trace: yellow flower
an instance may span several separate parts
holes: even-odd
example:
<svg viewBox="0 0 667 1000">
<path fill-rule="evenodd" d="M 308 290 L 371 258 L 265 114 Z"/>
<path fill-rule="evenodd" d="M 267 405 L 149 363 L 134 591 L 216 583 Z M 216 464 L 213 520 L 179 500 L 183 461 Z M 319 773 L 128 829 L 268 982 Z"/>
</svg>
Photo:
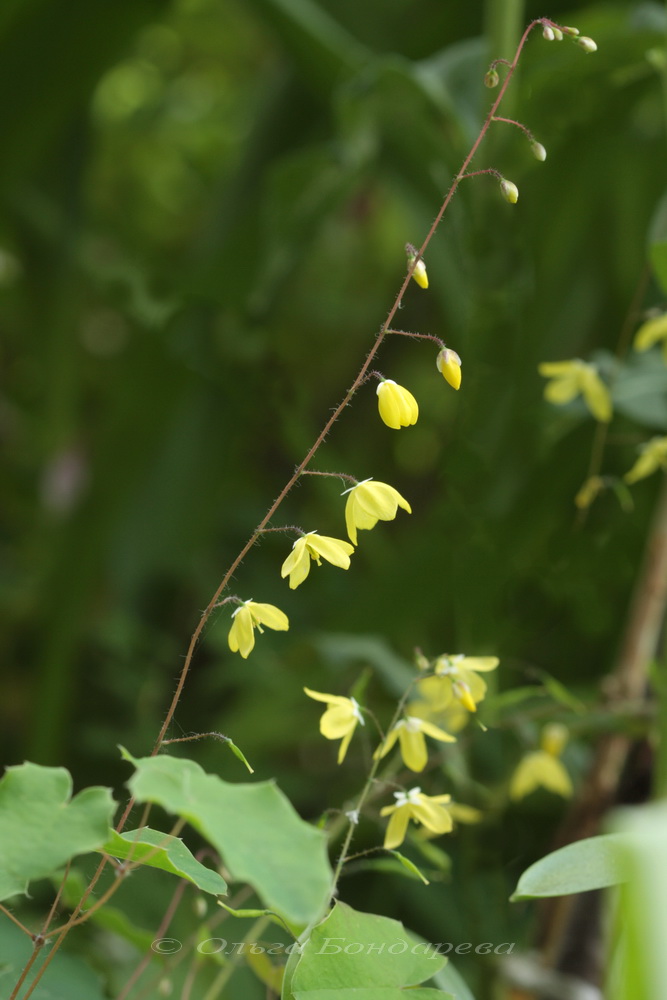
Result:
<svg viewBox="0 0 667 1000">
<path fill-rule="evenodd" d="M 321 558 L 325 559 L 333 565 L 347 570 L 350 565 L 350 556 L 354 551 L 354 547 L 345 541 L 326 536 L 322 536 L 313 531 L 302 536 L 294 542 L 292 551 L 283 564 L 281 570 L 281 575 L 284 579 L 289 573 L 289 585 L 292 590 L 298 587 L 309 575 L 311 559 L 321 566 Z"/>
<path fill-rule="evenodd" d="M 402 758 L 406 766 L 416 772 L 422 771 L 427 763 L 428 757 L 424 734 L 444 742 L 456 742 L 455 738 L 430 722 L 407 714 L 404 719 L 399 720 L 389 732 L 387 737 L 374 754 L 375 759 L 382 758 L 388 754 L 398 739 Z"/>
<path fill-rule="evenodd" d="M 398 491 L 389 485 L 368 479 L 347 490 L 342 495 L 349 494 L 346 504 L 345 515 L 348 534 L 353 543 L 357 545 L 357 530 L 371 529 L 377 524 L 378 520 L 390 520 L 395 518 L 399 506 L 411 514 L 411 507 Z"/>
<path fill-rule="evenodd" d="M 510 784 L 510 797 L 516 801 L 533 792 L 536 788 L 541 787 L 565 797 L 570 797 L 573 792 L 571 780 L 565 768 L 559 759 L 568 737 L 567 729 L 561 724 L 553 723 L 544 727 L 541 737 L 539 750 L 529 753 L 522 758 L 512 777 Z"/>
<path fill-rule="evenodd" d="M 395 792 L 396 804 L 381 808 L 381 816 L 392 815 L 387 827 L 384 843 L 384 847 L 390 850 L 399 846 L 404 840 L 410 819 L 423 825 L 430 832 L 438 835 L 452 831 L 453 822 L 449 812 L 443 805 L 451 801 L 451 795 L 426 796 L 418 786 L 406 792 Z"/>
<path fill-rule="evenodd" d="M 232 614 L 233 622 L 228 637 L 229 649 L 234 652 L 239 651 L 243 658 L 247 658 L 255 644 L 254 630 L 256 627 L 261 634 L 263 625 L 275 630 L 286 630 L 290 627 L 287 616 L 276 607 L 270 604 L 259 603 L 249 600 L 242 603 Z"/>
<path fill-rule="evenodd" d="M 478 672 L 488 672 L 496 669 L 499 663 L 498 657 L 468 657 L 463 654 L 443 655 L 436 660 L 435 675 L 441 682 L 440 708 L 446 708 L 454 699 L 458 701 L 470 712 L 476 712 L 477 704 L 484 699 L 487 688 L 485 681 L 478 676 Z"/>
<path fill-rule="evenodd" d="M 600 378 L 594 365 L 575 359 L 570 361 L 541 363 L 538 368 L 540 374 L 551 379 L 545 387 L 544 396 L 548 401 L 557 405 L 564 405 L 581 394 L 589 410 L 598 422 L 608 422 L 612 418 L 612 405 L 609 391 Z"/>
<path fill-rule="evenodd" d="M 430 721 L 436 720 L 442 724 L 448 732 L 457 733 L 463 729 L 469 721 L 471 713 L 456 699 L 452 699 L 443 707 L 443 687 L 448 690 L 448 685 L 443 683 L 443 678 L 432 675 L 419 680 L 416 685 L 417 698 L 409 703 L 409 714 Z"/>
<path fill-rule="evenodd" d="M 384 423 L 391 428 L 396 429 L 415 424 L 419 413 L 417 401 L 409 391 L 392 380 L 386 379 L 378 384 L 377 390 L 379 413 Z"/>
<path fill-rule="evenodd" d="M 461 360 L 458 354 L 454 351 L 444 347 L 437 356 L 436 361 L 436 366 L 446 380 L 454 389 L 459 390 L 461 383 Z"/>
<path fill-rule="evenodd" d="M 627 483 L 632 484 L 658 470 L 667 468 L 667 437 L 655 437 L 642 446 L 641 453 L 630 471 L 623 477 Z"/>
<path fill-rule="evenodd" d="M 635 350 L 642 352 L 646 351 L 660 341 L 662 341 L 662 346 L 663 356 L 667 364 L 667 312 L 650 319 L 640 326 L 635 335 L 634 346 Z"/>
<path fill-rule="evenodd" d="M 320 732 L 327 739 L 342 739 L 338 754 L 338 764 L 343 761 L 357 724 L 365 725 L 365 721 L 356 699 L 316 692 L 304 687 L 305 694 L 315 700 L 327 703 L 328 707 L 321 717 L 320 722 Z"/>
<path fill-rule="evenodd" d="M 412 277 L 421 288 L 427 289 L 429 284 L 424 260 L 420 258 L 415 266 Z M 417 253 L 416 249 L 410 244 L 406 244 L 406 252 L 408 256 L 408 266 L 411 266 L 416 259 Z"/>
</svg>

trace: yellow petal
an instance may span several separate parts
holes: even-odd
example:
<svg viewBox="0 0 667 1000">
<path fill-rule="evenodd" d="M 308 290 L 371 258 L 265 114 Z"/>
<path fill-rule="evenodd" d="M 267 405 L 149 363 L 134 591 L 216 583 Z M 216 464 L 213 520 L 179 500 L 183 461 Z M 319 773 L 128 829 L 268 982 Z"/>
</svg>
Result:
<svg viewBox="0 0 667 1000">
<path fill-rule="evenodd" d="M 354 546 L 345 541 L 326 536 L 322 536 L 316 533 L 306 536 L 306 542 L 307 548 L 328 561 L 331 564 L 340 568 L 348 569 L 350 565 L 350 556 L 354 551 Z"/>
<path fill-rule="evenodd" d="M 428 288 L 428 278 L 424 262 L 421 258 L 417 263 L 413 272 L 412 277 L 421 288 L 426 289 Z"/>
<path fill-rule="evenodd" d="M 580 364 L 579 360 L 569 360 L 558 362 L 543 362 L 538 365 L 538 372 L 543 376 L 549 378 L 564 376 L 570 376 L 575 374 Z"/>
<path fill-rule="evenodd" d="M 322 735 L 329 739 L 339 739 L 348 733 L 350 729 L 355 727 L 357 723 L 351 704 L 346 705 L 332 705 L 324 712 L 320 719 L 320 731 Z"/>
<path fill-rule="evenodd" d="M 329 703 L 333 705 L 346 705 L 351 704 L 351 699 L 343 696 L 321 693 L 305 687 L 302 689 L 309 697 L 317 701 Z"/>
<path fill-rule="evenodd" d="M 654 438 L 645 445 L 641 453 L 630 471 L 624 477 L 625 481 L 630 484 L 648 476 L 660 468 L 665 468 L 667 461 L 667 437 Z"/>
<path fill-rule="evenodd" d="M 600 422 L 608 422 L 612 419 L 613 411 L 611 398 L 608 390 L 595 370 L 588 370 L 585 375 L 583 382 L 582 389 L 585 401 L 592 415 Z"/>
<path fill-rule="evenodd" d="M 667 338 L 667 312 L 660 316 L 653 318 L 642 324 L 635 335 L 634 346 L 635 350 L 642 352 L 648 349 L 660 340 Z"/>
<path fill-rule="evenodd" d="M 422 721 L 420 727 L 422 732 L 432 738 L 445 742 L 456 742 L 456 738 L 428 721 Z"/>
<path fill-rule="evenodd" d="M 445 808 L 426 796 L 422 796 L 420 802 L 411 805 L 412 815 L 416 819 L 432 832 L 440 834 L 450 832 L 453 827 L 453 822 L 449 813 Z"/>
<path fill-rule="evenodd" d="M 488 672 L 496 669 L 499 664 L 499 659 L 493 656 L 485 657 L 466 657 L 457 664 L 457 666 L 480 672 Z"/>
<path fill-rule="evenodd" d="M 475 823 L 480 822 L 483 817 L 483 813 L 479 810 L 463 804 L 453 803 L 447 808 L 455 822 L 468 823 Z"/>
<path fill-rule="evenodd" d="M 355 726 L 352 726 L 344 737 L 340 745 L 338 753 L 337 762 L 339 765 L 343 762 L 355 730 Z"/>
<path fill-rule="evenodd" d="M 558 378 L 551 381 L 545 386 L 544 393 L 544 397 L 550 402 L 556 405 L 563 405 L 569 402 L 579 394 L 579 382 L 573 377 L 569 377 Z"/>
<path fill-rule="evenodd" d="M 385 849 L 393 849 L 399 846 L 405 838 L 406 833 L 410 817 L 410 806 L 406 804 L 398 807 L 385 807 L 380 814 L 386 814 L 386 811 L 392 810 L 392 814 L 388 824 L 385 836 L 384 845 Z"/>
<path fill-rule="evenodd" d="M 284 579 L 289 573 L 290 578 L 289 583 L 290 589 L 295 589 L 307 578 L 310 568 L 310 556 L 307 550 L 305 537 L 301 537 L 296 541 L 290 554 L 285 560 L 281 568 L 281 575 Z"/>
<path fill-rule="evenodd" d="M 288 630 L 289 626 L 289 621 L 286 615 L 278 608 L 270 604 L 262 603 L 248 602 L 247 606 L 251 613 L 254 625 L 265 625 L 270 628 L 276 630 Z"/>
<path fill-rule="evenodd" d="M 230 650 L 234 652 L 238 651 L 243 658 L 247 658 L 253 648 L 255 643 L 252 616 L 250 611 L 247 605 L 242 605 L 235 611 L 231 628 L 228 637 L 228 642 Z"/>
<path fill-rule="evenodd" d="M 461 383 L 461 360 L 458 354 L 454 351 L 444 347 L 439 353 L 436 359 L 436 366 L 446 380 L 454 389 L 459 390 Z"/>
<path fill-rule="evenodd" d="M 402 726 L 398 732 L 402 759 L 407 767 L 416 772 L 421 772 L 424 768 L 428 760 L 428 756 L 424 737 L 421 732 L 410 731 L 406 726 Z"/>
<path fill-rule="evenodd" d="M 540 739 L 540 748 L 547 753 L 555 757 L 559 757 L 568 741 L 569 735 L 567 728 L 563 724 L 557 723 L 551 723 L 546 725 L 542 731 Z"/>
</svg>

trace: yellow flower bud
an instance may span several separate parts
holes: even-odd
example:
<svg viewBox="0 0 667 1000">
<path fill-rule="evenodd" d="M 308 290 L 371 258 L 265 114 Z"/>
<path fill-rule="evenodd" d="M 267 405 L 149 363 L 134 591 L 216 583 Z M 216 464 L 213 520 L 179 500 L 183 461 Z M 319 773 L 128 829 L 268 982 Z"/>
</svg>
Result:
<svg viewBox="0 0 667 1000">
<path fill-rule="evenodd" d="M 551 41 L 555 40 L 555 35 L 552 27 L 548 25 L 543 25 L 543 36 L 546 40 Z"/>
<path fill-rule="evenodd" d="M 439 353 L 436 359 L 436 366 L 446 380 L 454 389 L 459 390 L 461 383 L 461 360 L 458 354 L 454 351 L 444 347 Z"/>
<path fill-rule="evenodd" d="M 413 271 L 412 277 L 420 287 L 427 289 L 429 284 L 425 265 L 421 257 L 417 262 Z M 405 248 L 407 254 L 409 267 L 413 264 L 417 256 L 417 250 L 412 244 L 408 243 Z"/>
<path fill-rule="evenodd" d="M 563 32 L 558 28 L 554 26 L 552 29 L 554 37 L 554 39 L 558 41 L 562 41 L 563 39 Z"/>
<path fill-rule="evenodd" d="M 506 201 L 511 204 L 517 204 L 519 193 L 517 186 L 512 182 L 503 178 L 500 183 L 501 193 Z"/>
</svg>

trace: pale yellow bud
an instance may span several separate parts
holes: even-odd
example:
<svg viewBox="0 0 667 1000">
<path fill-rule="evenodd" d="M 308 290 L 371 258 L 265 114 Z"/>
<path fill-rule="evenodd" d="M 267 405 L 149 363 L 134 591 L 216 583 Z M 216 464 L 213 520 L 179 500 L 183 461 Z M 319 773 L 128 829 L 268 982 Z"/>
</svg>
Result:
<svg viewBox="0 0 667 1000">
<path fill-rule="evenodd" d="M 531 149 L 534 156 L 538 161 L 543 162 L 546 160 L 547 154 L 545 147 L 540 143 L 534 140 L 531 143 Z"/>
<path fill-rule="evenodd" d="M 584 52 L 588 53 L 592 53 L 597 51 L 597 45 L 595 41 L 591 38 L 587 36 L 581 36 L 576 39 L 576 43 L 582 48 Z"/>
<path fill-rule="evenodd" d="M 558 28 L 554 26 L 552 29 L 554 37 L 554 39 L 558 41 L 562 41 L 563 39 L 563 32 Z"/>
<path fill-rule="evenodd" d="M 548 25 L 543 25 L 543 36 L 546 40 L 551 41 L 555 40 L 555 35 L 553 29 Z"/>
<path fill-rule="evenodd" d="M 506 201 L 511 204 L 517 204 L 519 193 L 517 186 L 512 182 L 503 178 L 500 183 L 501 193 Z"/>
<path fill-rule="evenodd" d="M 575 37 L 579 35 L 579 29 L 575 27 L 567 26 L 562 26 L 562 31 L 566 34 Z"/>
</svg>

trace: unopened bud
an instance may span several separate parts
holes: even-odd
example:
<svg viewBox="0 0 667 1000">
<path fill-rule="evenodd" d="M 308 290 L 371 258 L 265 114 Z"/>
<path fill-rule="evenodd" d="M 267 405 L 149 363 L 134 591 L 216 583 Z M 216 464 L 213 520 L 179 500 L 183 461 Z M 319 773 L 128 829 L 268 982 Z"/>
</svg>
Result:
<svg viewBox="0 0 667 1000">
<path fill-rule="evenodd" d="M 559 41 L 563 41 L 563 34 L 562 30 L 554 26 L 552 29 L 555 40 Z"/>
<path fill-rule="evenodd" d="M 543 25 L 543 36 L 546 40 L 551 41 L 555 40 L 555 35 L 553 29 L 548 25 Z"/>
<path fill-rule="evenodd" d="M 415 664 L 418 670 L 425 671 L 430 669 L 431 664 L 427 657 L 420 651 L 415 651 Z"/>
<path fill-rule="evenodd" d="M 454 351 L 444 347 L 439 353 L 436 359 L 436 364 L 438 369 L 446 380 L 454 389 L 459 390 L 461 383 L 461 360 L 458 354 Z"/>
<path fill-rule="evenodd" d="M 158 992 L 161 996 L 166 997 L 170 996 L 173 991 L 173 984 L 171 980 L 167 977 L 163 977 L 159 982 L 158 987 Z"/>
<path fill-rule="evenodd" d="M 500 189 L 503 196 L 506 201 L 511 204 L 517 204 L 519 193 L 517 186 L 512 182 L 503 178 L 500 183 Z"/>
<path fill-rule="evenodd" d="M 567 26 L 562 26 L 562 31 L 566 34 L 575 37 L 579 35 L 579 29 L 575 27 Z"/>
<path fill-rule="evenodd" d="M 412 273 L 412 277 L 421 288 L 427 289 L 429 284 L 425 265 L 423 260 L 419 259 L 416 264 Z M 414 263 L 417 256 L 417 250 L 410 244 L 406 244 L 406 250 L 409 268 Z"/>
<path fill-rule="evenodd" d="M 591 38 L 587 36 L 581 36 L 576 39 L 576 43 L 582 48 L 584 52 L 588 53 L 592 53 L 597 51 L 597 45 L 595 41 Z"/>
<path fill-rule="evenodd" d="M 492 89 L 498 86 L 499 82 L 499 75 L 495 68 L 489 69 L 484 78 L 484 83 L 487 88 Z"/>
<path fill-rule="evenodd" d="M 530 146 L 531 144 L 531 150 L 535 158 L 539 161 L 543 162 L 546 160 L 547 154 L 545 147 L 540 143 L 535 140 L 532 140 Z"/>
</svg>

